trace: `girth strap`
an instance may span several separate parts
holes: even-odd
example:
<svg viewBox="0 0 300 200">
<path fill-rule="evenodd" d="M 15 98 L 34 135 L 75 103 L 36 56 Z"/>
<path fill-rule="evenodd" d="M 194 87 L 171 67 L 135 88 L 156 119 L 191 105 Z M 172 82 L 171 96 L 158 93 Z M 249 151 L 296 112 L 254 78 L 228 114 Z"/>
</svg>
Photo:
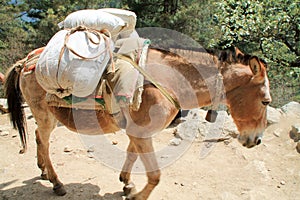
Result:
<svg viewBox="0 0 300 200">
<path fill-rule="evenodd" d="M 142 68 L 135 62 L 130 58 L 126 56 L 119 54 L 115 54 L 116 57 L 120 59 L 124 60 L 132 64 L 132 66 L 136 69 L 149 81 L 156 87 L 160 90 L 163 95 L 175 106 L 178 110 L 181 109 L 179 102 L 170 95 L 160 84 L 155 81 L 153 77 L 152 77 Z"/>
</svg>

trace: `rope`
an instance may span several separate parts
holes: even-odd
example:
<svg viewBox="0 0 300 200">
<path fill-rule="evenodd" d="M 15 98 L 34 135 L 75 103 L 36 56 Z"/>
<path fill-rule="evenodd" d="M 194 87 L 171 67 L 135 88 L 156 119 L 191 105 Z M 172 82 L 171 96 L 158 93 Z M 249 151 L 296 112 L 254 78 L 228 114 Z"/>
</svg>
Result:
<svg viewBox="0 0 300 200">
<path fill-rule="evenodd" d="M 212 110 L 218 110 L 219 105 L 221 101 L 224 91 L 223 90 L 223 77 L 220 71 L 219 71 L 217 75 L 216 76 L 216 81 L 215 85 L 216 89 L 216 93 L 213 99 L 212 100 Z"/>
<path fill-rule="evenodd" d="M 110 56 L 111 63 L 113 72 L 115 71 L 115 63 L 114 65 L 112 50 L 110 46 L 111 33 L 106 29 L 99 30 L 88 28 L 84 26 L 80 25 L 80 26 L 70 29 L 68 33 L 66 35 L 64 40 L 64 44 L 60 52 L 59 57 L 58 64 L 58 68 L 60 67 L 60 63 L 65 50 L 66 49 L 67 49 L 75 55 L 85 60 L 91 60 L 97 58 L 103 54 L 103 53 L 108 52 Z M 85 32 L 90 42 L 96 45 L 98 45 L 101 43 L 101 39 L 105 41 L 105 49 L 95 56 L 91 57 L 86 57 L 78 53 L 68 45 L 69 38 L 70 36 L 78 31 Z M 99 42 L 93 40 L 91 34 L 93 34 L 97 36 Z M 58 74 L 59 70 L 57 70 L 56 78 L 58 79 Z M 58 83 L 56 84 L 58 84 L 60 88 L 62 88 Z"/>
</svg>

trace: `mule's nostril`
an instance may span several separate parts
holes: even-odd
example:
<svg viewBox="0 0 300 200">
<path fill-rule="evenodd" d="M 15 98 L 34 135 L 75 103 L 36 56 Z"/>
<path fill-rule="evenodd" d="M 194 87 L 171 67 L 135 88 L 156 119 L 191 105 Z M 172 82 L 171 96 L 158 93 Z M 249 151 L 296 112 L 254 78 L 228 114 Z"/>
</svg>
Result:
<svg viewBox="0 0 300 200">
<path fill-rule="evenodd" d="M 262 140 L 260 137 L 258 139 L 257 137 L 256 144 L 257 145 L 261 144 Z"/>
</svg>

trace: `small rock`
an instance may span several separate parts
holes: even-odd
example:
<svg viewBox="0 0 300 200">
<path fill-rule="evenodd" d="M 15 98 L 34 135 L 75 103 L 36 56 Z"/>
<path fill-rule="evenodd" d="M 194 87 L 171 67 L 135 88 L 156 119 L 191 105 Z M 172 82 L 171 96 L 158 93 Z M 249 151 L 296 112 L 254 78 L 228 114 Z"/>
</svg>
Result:
<svg viewBox="0 0 300 200">
<path fill-rule="evenodd" d="M 0 98 L 0 111 L 3 113 L 8 113 L 8 107 L 7 100 L 2 98 Z"/>
<path fill-rule="evenodd" d="M 173 146 L 177 146 L 180 145 L 182 140 L 179 138 L 174 138 L 170 140 L 169 144 Z"/>
<path fill-rule="evenodd" d="M 297 152 L 300 153 L 300 142 L 298 142 L 296 148 Z"/>
<path fill-rule="evenodd" d="M 8 136 L 9 135 L 9 131 L 1 131 L 0 129 L 0 136 Z"/>
<path fill-rule="evenodd" d="M 231 137 L 230 139 L 226 140 L 224 140 L 224 144 L 227 145 L 229 145 L 232 141 Z"/>
<path fill-rule="evenodd" d="M 68 153 L 72 151 L 72 150 L 69 146 L 65 146 L 64 148 L 64 152 Z"/>
<path fill-rule="evenodd" d="M 113 146 L 114 145 L 117 145 L 118 143 L 118 141 L 112 141 Z"/>
<path fill-rule="evenodd" d="M 274 135 L 277 137 L 280 137 L 281 133 L 283 130 L 282 129 L 278 129 L 274 131 L 273 134 Z"/>
<path fill-rule="evenodd" d="M 170 157 L 167 155 L 162 155 L 160 158 L 165 159 Z"/>
<path fill-rule="evenodd" d="M 94 146 L 92 146 L 88 148 L 87 152 L 94 152 L 95 150 L 94 151 Z"/>
<path fill-rule="evenodd" d="M 283 181 L 280 181 L 281 186 L 282 185 L 285 185 L 286 184 L 285 181 L 281 180 Z"/>
<path fill-rule="evenodd" d="M 94 157 L 90 152 L 88 155 L 88 158 L 94 158 Z"/>
<path fill-rule="evenodd" d="M 300 125 L 298 124 L 292 126 L 292 130 L 290 131 L 290 135 L 291 139 L 292 139 L 296 142 L 298 142 L 300 139 Z"/>
<path fill-rule="evenodd" d="M 58 163 L 55 165 L 60 166 L 64 166 L 64 163 Z"/>
</svg>

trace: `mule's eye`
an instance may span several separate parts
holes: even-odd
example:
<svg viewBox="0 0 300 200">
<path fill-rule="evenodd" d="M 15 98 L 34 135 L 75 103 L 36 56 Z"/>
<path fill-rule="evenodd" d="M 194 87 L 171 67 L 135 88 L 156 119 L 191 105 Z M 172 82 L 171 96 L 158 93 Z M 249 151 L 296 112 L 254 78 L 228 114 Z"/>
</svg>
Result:
<svg viewBox="0 0 300 200">
<path fill-rule="evenodd" d="M 265 107 L 266 106 L 270 104 L 270 101 L 262 101 L 262 103 Z"/>
</svg>

